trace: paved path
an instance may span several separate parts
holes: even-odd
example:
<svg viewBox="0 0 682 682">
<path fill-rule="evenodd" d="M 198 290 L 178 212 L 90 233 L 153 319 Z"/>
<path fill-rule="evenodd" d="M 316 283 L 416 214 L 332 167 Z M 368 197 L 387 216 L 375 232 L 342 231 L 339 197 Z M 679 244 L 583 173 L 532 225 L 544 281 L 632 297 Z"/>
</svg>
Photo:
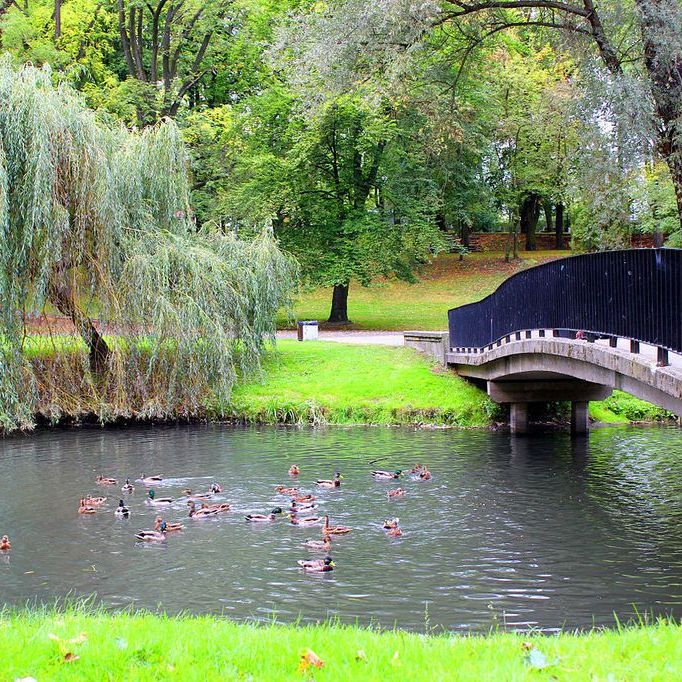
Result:
<svg viewBox="0 0 682 682">
<path fill-rule="evenodd" d="M 323 330 L 319 332 L 319 341 L 326 341 L 357 344 L 400 346 L 404 346 L 403 332 L 383 331 L 325 331 Z M 296 331 L 277 331 L 277 339 L 295 338 L 298 337 Z"/>
</svg>

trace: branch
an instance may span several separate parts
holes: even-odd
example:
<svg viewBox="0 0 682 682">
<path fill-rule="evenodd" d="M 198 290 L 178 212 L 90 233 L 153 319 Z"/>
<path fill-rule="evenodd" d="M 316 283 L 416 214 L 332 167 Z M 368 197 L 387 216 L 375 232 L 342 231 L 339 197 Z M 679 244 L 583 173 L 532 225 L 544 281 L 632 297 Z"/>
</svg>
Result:
<svg viewBox="0 0 682 682">
<path fill-rule="evenodd" d="M 503 0 L 484 2 L 472 3 L 455 0 L 446 0 L 449 4 L 454 5 L 460 9 L 452 14 L 455 16 L 462 16 L 490 9 L 552 9 L 579 16 L 586 18 L 589 16 L 589 10 L 580 6 L 552 0 Z"/>
</svg>

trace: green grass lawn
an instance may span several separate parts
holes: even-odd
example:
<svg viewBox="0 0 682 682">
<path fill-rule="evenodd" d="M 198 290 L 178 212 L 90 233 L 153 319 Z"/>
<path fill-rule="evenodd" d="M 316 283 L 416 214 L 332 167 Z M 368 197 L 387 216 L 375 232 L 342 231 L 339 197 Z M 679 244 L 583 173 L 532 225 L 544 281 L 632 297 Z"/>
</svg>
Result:
<svg viewBox="0 0 682 682">
<path fill-rule="evenodd" d="M 229 412 L 244 421 L 265 423 L 414 424 L 424 423 L 440 425 L 485 426 L 491 423 L 491 415 L 497 410 L 485 393 L 451 373 L 442 370 L 412 349 L 377 346 L 283 340 L 277 343 L 278 352 L 271 355 L 266 362 L 262 381 L 248 383 L 235 388 Z"/>
<path fill-rule="evenodd" d="M 418 282 L 414 284 L 396 281 L 373 284 L 369 288 L 352 283 L 349 295 L 349 317 L 353 322 L 352 329 L 378 330 L 404 330 L 409 329 L 438 330 L 447 328 L 447 311 L 451 308 L 481 299 L 490 293 L 509 276 L 527 267 L 568 255 L 569 251 L 539 251 L 532 254 L 524 252 L 522 261 L 506 264 L 503 253 L 473 253 L 466 256 L 462 262 L 456 254 L 441 255 L 420 273 Z M 316 289 L 302 294 L 295 306 L 294 312 L 296 319 L 316 319 L 322 321 L 328 319 L 331 302 L 331 289 Z M 286 326 L 286 321 L 282 318 L 279 325 Z"/>
<path fill-rule="evenodd" d="M 212 617 L 169 618 L 142 614 L 91 614 L 78 612 L 5 614 L 0 617 L 0 679 L 71 680 L 192 680 L 315 681 L 365 680 L 410 682 L 452 680 L 558 680 L 565 681 L 665 680 L 682 679 L 682 627 L 669 623 L 584 634 L 563 634 L 556 636 L 501 634 L 469 637 L 448 635 L 426 636 L 398 631 L 381 632 L 349 627 L 322 625 L 301 627 L 243 625 Z M 320 668 L 305 661 L 321 663 Z"/>
</svg>

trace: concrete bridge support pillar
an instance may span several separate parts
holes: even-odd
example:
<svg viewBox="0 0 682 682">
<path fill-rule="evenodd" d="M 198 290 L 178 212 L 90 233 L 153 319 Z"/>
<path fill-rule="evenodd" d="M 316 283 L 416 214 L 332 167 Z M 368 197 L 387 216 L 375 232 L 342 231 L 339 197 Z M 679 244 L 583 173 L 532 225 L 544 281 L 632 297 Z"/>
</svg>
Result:
<svg viewBox="0 0 682 682">
<path fill-rule="evenodd" d="M 523 434 L 527 433 L 528 423 L 528 403 L 521 402 L 510 403 L 510 426 L 512 434 Z"/>
<path fill-rule="evenodd" d="M 571 432 L 574 434 L 586 434 L 589 430 L 589 403 L 586 401 L 573 401 L 571 405 Z"/>
</svg>

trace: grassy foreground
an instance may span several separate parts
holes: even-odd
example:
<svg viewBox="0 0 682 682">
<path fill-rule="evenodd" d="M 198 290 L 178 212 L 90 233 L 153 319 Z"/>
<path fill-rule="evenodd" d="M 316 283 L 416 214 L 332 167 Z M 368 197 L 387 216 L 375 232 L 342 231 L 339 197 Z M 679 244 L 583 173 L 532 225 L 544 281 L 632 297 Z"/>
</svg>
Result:
<svg viewBox="0 0 682 682">
<path fill-rule="evenodd" d="M 552 636 L 503 634 L 470 637 L 446 635 L 426 636 L 398 631 L 379 632 L 351 627 L 321 625 L 302 627 L 244 625 L 212 617 L 169 618 L 142 614 L 87 614 L 78 611 L 63 613 L 7 613 L 0 617 L 1 679 L 72 680 L 246 680 L 273 682 L 283 680 L 403 680 L 433 682 L 441 680 L 663 680 L 682 678 L 682 627 L 669 623 L 610 631 Z"/>
<path fill-rule="evenodd" d="M 531 253 L 523 252 L 521 260 L 511 263 L 505 262 L 503 253 L 473 253 L 466 256 L 462 262 L 456 254 L 440 255 L 420 273 L 418 281 L 413 284 L 393 280 L 373 284 L 367 288 L 352 282 L 349 295 L 349 316 L 353 323 L 350 329 L 379 330 L 406 330 L 410 329 L 439 330 L 447 328 L 447 311 L 451 308 L 479 300 L 489 294 L 511 275 L 525 268 L 558 258 L 570 255 L 570 251 L 540 251 Z M 324 288 L 303 292 L 293 309 L 296 319 L 316 319 L 322 321 L 328 319 L 331 302 L 331 289 Z M 286 320 L 282 319 L 279 325 L 287 327 Z"/>
</svg>

